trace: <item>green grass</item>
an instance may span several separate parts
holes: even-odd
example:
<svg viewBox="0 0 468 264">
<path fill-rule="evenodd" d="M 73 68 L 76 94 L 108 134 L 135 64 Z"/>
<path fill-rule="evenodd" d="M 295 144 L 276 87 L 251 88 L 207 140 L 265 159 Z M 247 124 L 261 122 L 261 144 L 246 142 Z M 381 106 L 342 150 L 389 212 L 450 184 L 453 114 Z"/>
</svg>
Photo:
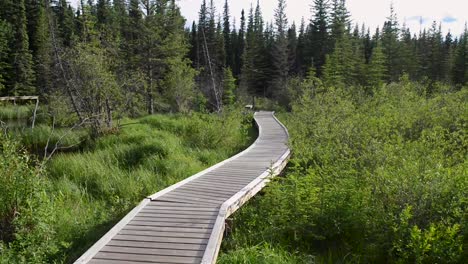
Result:
<svg viewBox="0 0 468 264">
<path fill-rule="evenodd" d="M 0 258 L 10 263 L 19 262 L 39 263 L 44 262 L 69 262 L 77 258 L 133 207 L 145 197 L 173 184 L 235 154 L 249 145 L 253 139 L 249 135 L 252 118 L 233 111 L 222 115 L 194 114 L 190 116 L 176 115 L 154 115 L 135 120 L 124 120 L 118 133 L 102 137 L 79 152 L 58 154 L 47 165 L 45 174 L 48 187 L 43 192 L 51 199 L 42 207 L 46 207 L 48 215 L 38 220 L 39 224 L 28 236 L 19 239 Z M 28 248 L 20 246 L 27 241 Z"/>
<path fill-rule="evenodd" d="M 32 118 L 33 114 L 34 106 L 32 105 L 18 105 L 4 104 L 0 104 L 0 120 L 6 122 L 4 121 L 10 120 L 27 119 Z"/>
</svg>

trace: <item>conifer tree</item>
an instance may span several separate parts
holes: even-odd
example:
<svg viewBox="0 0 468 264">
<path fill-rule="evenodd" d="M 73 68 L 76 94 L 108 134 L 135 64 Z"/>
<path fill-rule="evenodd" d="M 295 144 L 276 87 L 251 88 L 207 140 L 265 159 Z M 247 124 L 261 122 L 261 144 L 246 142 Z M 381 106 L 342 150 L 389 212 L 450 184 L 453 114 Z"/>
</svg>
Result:
<svg viewBox="0 0 468 264">
<path fill-rule="evenodd" d="M 9 67 L 8 56 L 10 51 L 9 50 L 9 41 L 11 37 L 11 28 L 9 24 L 5 21 L 4 20 L 0 20 L 0 95 L 2 95 L 6 85 L 6 80 L 4 79 L 8 76 L 5 74 L 9 72 Z"/>
<path fill-rule="evenodd" d="M 349 19 L 350 15 L 347 9 L 345 0 L 333 0 L 330 21 L 331 19 L 330 30 L 330 47 L 334 47 L 336 42 L 346 33 L 346 28 L 349 23 Z M 321 20 L 326 19 L 326 17 L 319 19 Z M 326 34 L 323 31 L 322 34 Z M 319 22 L 322 24 L 324 22 Z"/>
<path fill-rule="evenodd" d="M 382 43 L 383 51 L 387 60 L 386 66 L 388 70 L 388 76 L 390 81 L 397 81 L 402 73 L 401 66 L 401 57 L 399 41 L 399 31 L 397 17 L 392 3 L 390 10 L 390 15 L 387 20 L 384 24 L 382 35 Z"/>
<path fill-rule="evenodd" d="M 230 68 L 225 68 L 224 70 L 223 85 L 223 103 L 226 107 L 227 106 L 234 104 L 236 99 L 235 93 L 236 91 L 236 81 L 234 77 Z"/>
<path fill-rule="evenodd" d="M 287 36 L 288 42 L 288 48 L 287 46 L 288 52 L 288 60 L 289 70 L 288 74 L 289 76 L 296 75 L 299 73 L 299 68 L 297 62 L 297 48 L 298 44 L 296 28 L 295 24 L 294 22 L 288 30 Z"/>
<path fill-rule="evenodd" d="M 226 66 L 232 68 L 234 64 L 233 52 L 232 47 L 231 33 L 230 18 L 230 14 L 228 2 L 229 1 L 225 0 L 223 15 L 223 30 L 224 44 L 224 48 L 226 55 Z"/>
<path fill-rule="evenodd" d="M 278 5 L 275 11 L 275 39 L 272 56 L 274 70 L 273 68 L 272 93 L 280 99 L 286 90 L 288 74 L 289 70 L 289 61 L 287 32 L 287 28 L 286 5 L 285 0 L 278 0 Z"/>
<path fill-rule="evenodd" d="M 313 10 L 312 19 L 310 23 L 310 32 L 308 41 L 309 43 L 307 53 L 307 59 L 309 62 L 313 62 L 315 68 L 318 69 L 318 74 L 321 75 L 321 68 L 325 62 L 325 55 L 331 50 L 329 46 L 335 43 L 330 43 L 329 34 L 329 23 L 328 25 L 329 17 L 329 8 L 327 0 L 313 0 Z M 339 9 L 339 3 L 340 2 L 336 1 L 336 7 L 334 20 L 333 22 L 337 24 L 333 24 L 335 37 L 340 34 L 342 34 L 338 32 L 339 24 L 337 23 L 345 23 L 345 21 L 341 21 L 342 17 L 339 16 L 345 15 L 340 13 L 343 10 Z"/>
<path fill-rule="evenodd" d="M 385 63 L 386 61 L 382 50 L 382 46 L 379 40 L 374 48 L 367 67 L 367 86 L 370 88 L 378 88 L 383 84 L 386 77 L 386 67 Z"/>
<path fill-rule="evenodd" d="M 468 29 L 465 25 L 465 30 L 462 36 L 461 36 L 455 52 L 455 57 L 453 71 L 453 82 L 458 85 L 465 85 L 468 80 Z"/>
<path fill-rule="evenodd" d="M 243 56 L 245 49 L 245 34 L 246 26 L 245 13 L 242 9 L 241 14 L 240 27 L 237 35 L 237 39 L 235 48 L 235 52 L 234 59 L 235 65 L 233 68 L 233 73 L 237 78 L 240 76 L 242 67 L 243 67 Z"/>
<path fill-rule="evenodd" d="M 71 47 L 74 36 L 74 31 L 75 27 L 74 16 L 73 10 L 66 0 L 59 0 L 58 4 L 55 9 L 57 14 L 57 18 L 59 34 L 60 37 L 66 47 Z M 90 10 L 94 6 L 89 5 Z"/>
<path fill-rule="evenodd" d="M 11 1 L 13 0 L 5 0 L 0 7 L 0 18 L 5 18 L 7 23 L 10 25 L 12 35 L 9 44 L 9 51 L 8 58 L 9 70 L 5 76 L 7 93 L 9 95 L 30 95 L 35 93 L 34 83 L 35 75 L 33 68 L 33 61 L 32 54 L 29 48 L 29 40 L 27 28 L 27 22 L 25 0 Z"/>
</svg>

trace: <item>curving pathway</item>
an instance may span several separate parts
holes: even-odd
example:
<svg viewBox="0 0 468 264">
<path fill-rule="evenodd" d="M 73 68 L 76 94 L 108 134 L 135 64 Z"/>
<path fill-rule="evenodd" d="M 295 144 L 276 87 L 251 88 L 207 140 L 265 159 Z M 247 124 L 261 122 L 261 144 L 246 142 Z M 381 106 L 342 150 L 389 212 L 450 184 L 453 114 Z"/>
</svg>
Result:
<svg viewBox="0 0 468 264">
<path fill-rule="evenodd" d="M 259 129 L 259 138 L 246 150 L 185 180 L 155 194 L 144 200 L 78 259 L 75 263 L 133 263 L 137 264 L 146 263 L 215 263 L 221 243 L 227 218 L 264 187 L 271 177 L 278 175 L 285 166 L 290 156 L 290 151 L 286 144 L 289 136 L 287 130 L 276 118 L 273 112 L 257 112 L 254 117 Z"/>
</svg>

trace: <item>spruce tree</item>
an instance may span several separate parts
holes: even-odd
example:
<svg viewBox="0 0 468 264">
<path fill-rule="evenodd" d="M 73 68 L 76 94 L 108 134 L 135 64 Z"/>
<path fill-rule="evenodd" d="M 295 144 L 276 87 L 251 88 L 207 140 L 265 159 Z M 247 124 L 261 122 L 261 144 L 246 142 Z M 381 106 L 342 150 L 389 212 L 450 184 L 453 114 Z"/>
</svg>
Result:
<svg viewBox="0 0 468 264">
<path fill-rule="evenodd" d="M 289 76 L 296 75 L 299 73 L 299 68 L 297 62 L 297 50 L 298 42 L 296 28 L 295 24 L 294 22 L 288 30 L 287 38 L 288 40 L 288 60 L 289 70 L 288 74 Z"/>
<path fill-rule="evenodd" d="M 386 77 L 386 68 L 385 61 L 386 63 L 385 57 L 382 50 L 382 46 L 379 40 L 374 48 L 367 67 L 367 84 L 368 88 L 379 88 L 383 84 Z"/>
<path fill-rule="evenodd" d="M 223 30 L 224 44 L 224 48 L 226 55 L 226 66 L 232 68 L 233 68 L 234 64 L 231 35 L 230 16 L 229 6 L 227 0 L 225 0 L 223 15 Z"/>
<path fill-rule="evenodd" d="M 74 31 L 75 27 L 74 16 L 73 10 L 66 0 L 59 0 L 58 4 L 55 9 L 56 11 L 58 25 L 59 35 L 65 46 L 70 47 L 72 46 L 72 42 L 74 37 Z M 90 10 L 92 7 L 90 4 L 89 6 Z"/>
<path fill-rule="evenodd" d="M 286 91 L 289 68 L 289 61 L 287 32 L 287 28 L 286 5 L 285 0 L 278 0 L 278 5 L 275 11 L 275 39 L 272 56 L 274 70 L 273 68 L 272 88 L 273 90 L 272 92 L 279 100 Z"/>
<path fill-rule="evenodd" d="M 245 49 L 245 40 L 246 22 L 244 9 L 242 9 L 241 14 L 240 26 L 237 37 L 237 44 L 235 48 L 235 55 L 234 57 L 235 65 L 233 68 L 233 73 L 237 78 L 240 76 L 242 67 L 243 67 L 243 56 Z"/>
<path fill-rule="evenodd" d="M 399 37 L 399 31 L 397 17 L 392 4 L 391 4 L 390 11 L 390 15 L 387 20 L 384 24 L 382 35 L 382 43 L 383 51 L 387 60 L 386 66 L 388 70 L 389 81 L 397 81 L 402 73 L 402 68 L 400 48 Z"/>
<path fill-rule="evenodd" d="M 235 93 L 236 91 L 236 80 L 234 77 L 230 68 L 225 68 L 224 70 L 223 83 L 223 103 L 225 106 L 229 106 L 234 104 L 236 99 Z"/>
<path fill-rule="evenodd" d="M 460 39 L 457 46 L 455 53 L 455 57 L 453 71 L 453 82 L 458 85 L 465 85 L 468 80 L 468 29 L 465 25 L 465 30 Z"/>
<path fill-rule="evenodd" d="M 32 54 L 29 48 L 29 40 L 27 28 L 27 24 L 25 0 L 12 1 L 10 0 L 5 0 L 4 4 L 5 6 L 0 12 L 0 17 L 5 18 L 8 24 L 10 25 L 12 34 L 11 40 L 9 43 L 9 53 L 8 57 L 9 69 L 5 76 L 7 87 L 6 87 L 8 95 L 30 95 L 36 92 L 34 85 L 35 75 L 33 68 L 33 59 Z"/>
<path fill-rule="evenodd" d="M 303 17 L 299 28 L 299 33 L 297 41 L 296 52 L 296 60 L 295 58 L 297 70 L 298 75 L 303 76 L 304 76 L 308 66 L 304 57 L 306 53 L 306 43 L 305 26 L 305 22 Z"/>
<path fill-rule="evenodd" d="M 314 62 L 314 67 L 318 70 L 318 74 L 321 75 L 321 68 L 325 62 L 325 55 L 331 50 L 330 46 L 334 43 L 330 43 L 329 34 L 329 27 L 330 27 L 328 23 L 329 19 L 329 8 L 327 0 L 313 0 L 313 10 L 312 19 L 310 23 L 310 32 L 308 41 L 309 43 L 307 53 L 307 62 Z M 338 12 L 338 2 L 336 2 L 336 8 L 334 20 L 334 23 L 339 23 L 342 18 L 340 17 L 342 14 Z M 335 36 L 339 34 L 336 29 L 340 28 L 338 24 L 333 24 L 335 31 L 334 30 Z"/>
<path fill-rule="evenodd" d="M 8 56 L 10 51 L 9 48 L 9 44 L 8 46 L 12 34 L 10 24 L 3 20 L 0 20 L 0 95 L 2 95 L 4 90 L 6 86 L 6 75 L 9 71 L 9 62 L 8 60 L 9 56 Z"/>
</svg>

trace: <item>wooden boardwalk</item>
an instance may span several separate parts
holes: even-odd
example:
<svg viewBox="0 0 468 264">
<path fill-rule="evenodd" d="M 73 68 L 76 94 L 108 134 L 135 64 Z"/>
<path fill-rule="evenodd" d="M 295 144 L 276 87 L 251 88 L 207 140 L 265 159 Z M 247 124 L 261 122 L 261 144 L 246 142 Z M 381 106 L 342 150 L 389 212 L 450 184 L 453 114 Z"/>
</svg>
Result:
<svg viewBox="0 0 468 264">
<path fill-rule="evenodd" d="M 259 136 L 253 145 L 237 155 L 151 196 L 144 200 L 126 216 L 74 263 L 207 263 L 215 263 L 224 232 L 225 220 L 248 200 L 264 187 L 270 178 L 279 174 L 286 164 L 289 158 L 290 152 L 286 144 L 288 137 L 288 133 L 285 127 L 277 120 L 272 112 L 256 112 L 255 118 L 259 131 Z"/>
</svg>

